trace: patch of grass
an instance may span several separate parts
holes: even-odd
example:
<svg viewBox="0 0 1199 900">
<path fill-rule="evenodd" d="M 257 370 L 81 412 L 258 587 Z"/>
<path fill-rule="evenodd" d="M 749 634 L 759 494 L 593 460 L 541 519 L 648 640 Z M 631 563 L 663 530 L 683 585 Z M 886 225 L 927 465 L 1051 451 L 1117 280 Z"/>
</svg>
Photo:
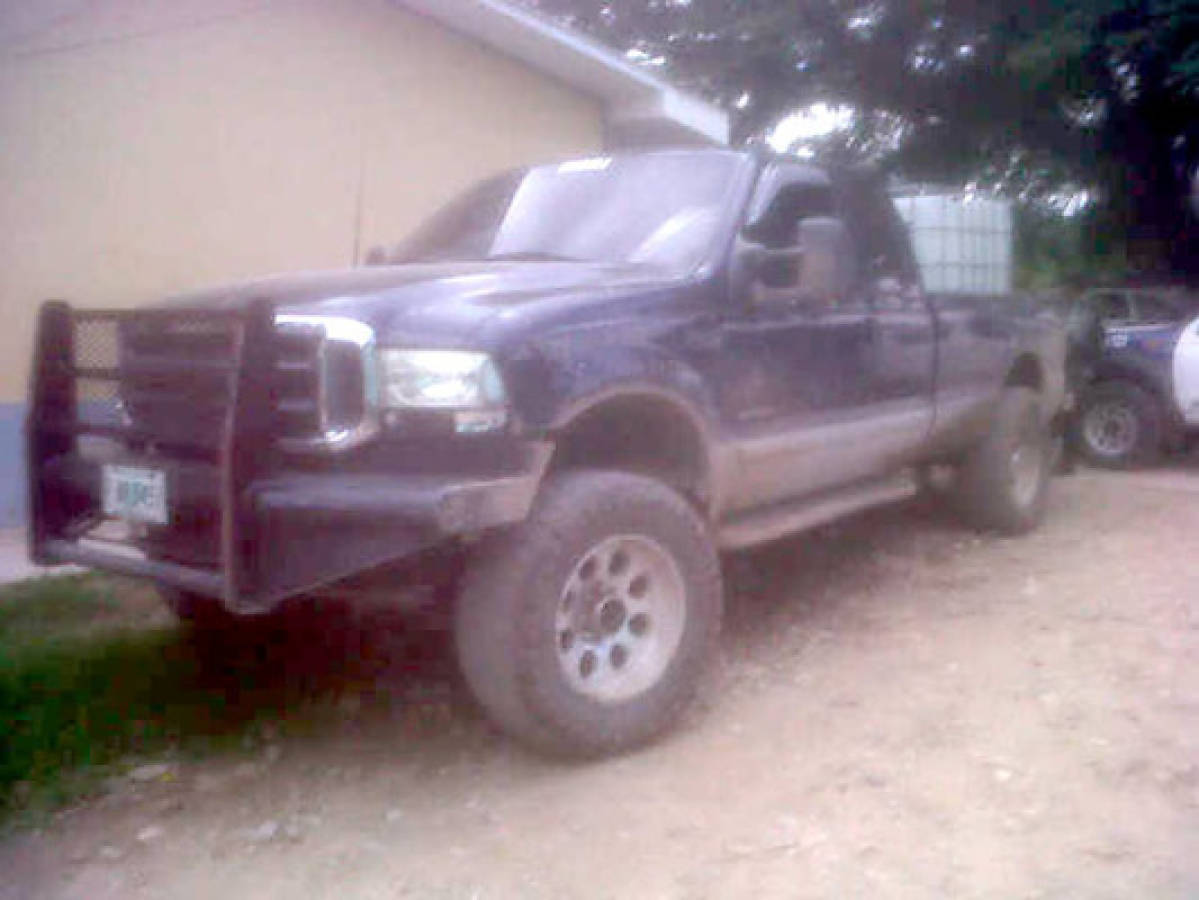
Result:
<svg viewBox="0 0 1199 900">
<path fill-rule="evenodd" d="M 112 585 L 93 575 L 30 579 L 0 588 L 0 646 L 10 649 L 52 634 L 61 636 L 65 633 L 89 630 L 103 624 L 115 624 L 124 611 Z"/>
<path fill-rule="evenodd" d="M 284 737 L 318 733 L 339 712 L 340 697 L 350 693 L 389 705 L 389 691 L 375 692 L 380 680 L 445 665 L 444 638 L 418 631 L 410 643 L 395 639 L 404 631 L 385 609 L 365 617 L 346 604 L 318 602 L 286 608 L 273 618 L 240 620 L 224 631 L 206 633 L 177 625 L 149 585 L 108 576 L 42 578 L 0 588 L 0 820 L 33 819 L 94 789 L 102 778 L 132 764 L 165 755 L 184 758 L 255 746 L 264 730 Z"/>
<path fill-rule="evenodd" d="M 51 808 L 87 791 L 117 763 L 132 754 L 141 757 L 176 751 L 194 753 L 237 740 L 247 724 L 262 713 L 233 690 L 233 703 L 228 679 L 216 678 L 206 665 L 203 649 L 164 613 L 152 591 L 143 586 L 100 576 L 38 579 L 0 588 L 0 814 L 21 809 Z"/>
</svg>

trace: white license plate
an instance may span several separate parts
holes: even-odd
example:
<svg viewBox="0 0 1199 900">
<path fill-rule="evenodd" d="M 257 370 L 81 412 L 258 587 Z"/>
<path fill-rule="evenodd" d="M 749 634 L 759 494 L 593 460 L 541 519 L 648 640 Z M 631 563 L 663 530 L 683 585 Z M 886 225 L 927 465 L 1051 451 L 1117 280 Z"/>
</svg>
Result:
<svg viewBox="0 0 1199 900">
<path fill-rule="evenodd" d="M 163 525 L 169 524 L 165 472 L 155 469 L 105 464 L 102 469 L 102 511 L 107 516 L 143 523 Z"/>
</svg>

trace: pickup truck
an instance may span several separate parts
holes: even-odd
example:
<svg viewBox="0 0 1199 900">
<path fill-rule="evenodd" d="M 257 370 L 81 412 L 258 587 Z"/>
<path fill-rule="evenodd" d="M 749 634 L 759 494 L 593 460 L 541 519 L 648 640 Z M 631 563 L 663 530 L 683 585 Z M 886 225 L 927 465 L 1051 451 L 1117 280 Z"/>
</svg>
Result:
<svg viewBox="0 0 1199 900">
<path fill-rule="evenodd" d="M 327 591 L 401 589 L 454 570 L 453 628 L 461 670 L 482 707 L 501 728 L 537 748 L 570 756 L 617 752 L 648 741 L 672 721 L 696 690 L 722 620 L 721 552 L 772 541 L 862 509 L 913 496 L 930 466 L 955 473 L 952 497 L 973 525 L 1006 533 L 1026 532 L 1042 519 L 1064 389 L 1064 332 L 1001 298 L 925 295 L 905 231 L 878 176 L 749 151 L 679 150 L 580 159 L 501 174 L 465 192 L 399 246 L 373 252 L 362 268 L 272 277 L 173 298 L 148 309 L 100 311 L 49 301 L 40 313 L 28 427 L 31 556 L 40 563 L 68 562 L 152 579 L 179 615 L 233 628 L 239 615 L 268 614 L 288 598 Z"/>
</svg>

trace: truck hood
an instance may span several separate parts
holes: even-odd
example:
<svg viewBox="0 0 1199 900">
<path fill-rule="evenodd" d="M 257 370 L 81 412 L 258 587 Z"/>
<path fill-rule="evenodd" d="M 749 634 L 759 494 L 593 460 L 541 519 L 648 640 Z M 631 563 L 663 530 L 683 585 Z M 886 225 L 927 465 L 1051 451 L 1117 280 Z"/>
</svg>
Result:
<svg viewBox="0 0 1199 900">
<path fill-rule="evenodd" d="M 167 305 L 203 309 L 237 309 L 263 297 L 273 303 L 278 314 L 346 316 L 367 323 L 382 338 L 433 339 L 454 344 L 469 344 L 489 321 L 502 315 L 508 320 L 524 318 L 543 311 L 627 295 L 632 290 L 666 285 L 673 280 L 659 268 L 643 265 L 572 262 L 521 262 L 420 264 L 292 273 L 267 277 L 167 298 Z"/>
</svg>

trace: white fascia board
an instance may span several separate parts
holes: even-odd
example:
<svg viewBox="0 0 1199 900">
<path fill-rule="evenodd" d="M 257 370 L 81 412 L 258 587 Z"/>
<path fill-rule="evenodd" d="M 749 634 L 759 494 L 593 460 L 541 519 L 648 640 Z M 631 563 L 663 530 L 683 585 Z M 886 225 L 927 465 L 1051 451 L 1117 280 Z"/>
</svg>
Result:
<svg viewBox="0 0 1199 900">
<path fill-rule="evenodd" d="M 726 144 L 729 132 L 728 117 L 720 108 L 675 89 L 660 78 L 643 71 L 613 51 L 577 33 L 555 26 L 538 16 L 500 0 L 397 0 L 401 5 L 437 21 L 454 31 L 475 39 L 604 102 L 610 123 L 618 129 L 626 122 L 656 122 L 664 132 L 674 132 L 689 137 L 692 142 Z"/>
<path fill-rule="evenodd" d="M 711 143 L 723 145 L 728 143 L 729 127 L 727 114 L 713 105 L 689 95 L 668 88 L 648 98 L 613 109 L 609 115 L 611 127 L 618 132 L 623 129 L 640 130 L 649 129 L 662 134 L 664 140 L 669 141 L 671 134 L 689 143 Z"/>
</svg>

